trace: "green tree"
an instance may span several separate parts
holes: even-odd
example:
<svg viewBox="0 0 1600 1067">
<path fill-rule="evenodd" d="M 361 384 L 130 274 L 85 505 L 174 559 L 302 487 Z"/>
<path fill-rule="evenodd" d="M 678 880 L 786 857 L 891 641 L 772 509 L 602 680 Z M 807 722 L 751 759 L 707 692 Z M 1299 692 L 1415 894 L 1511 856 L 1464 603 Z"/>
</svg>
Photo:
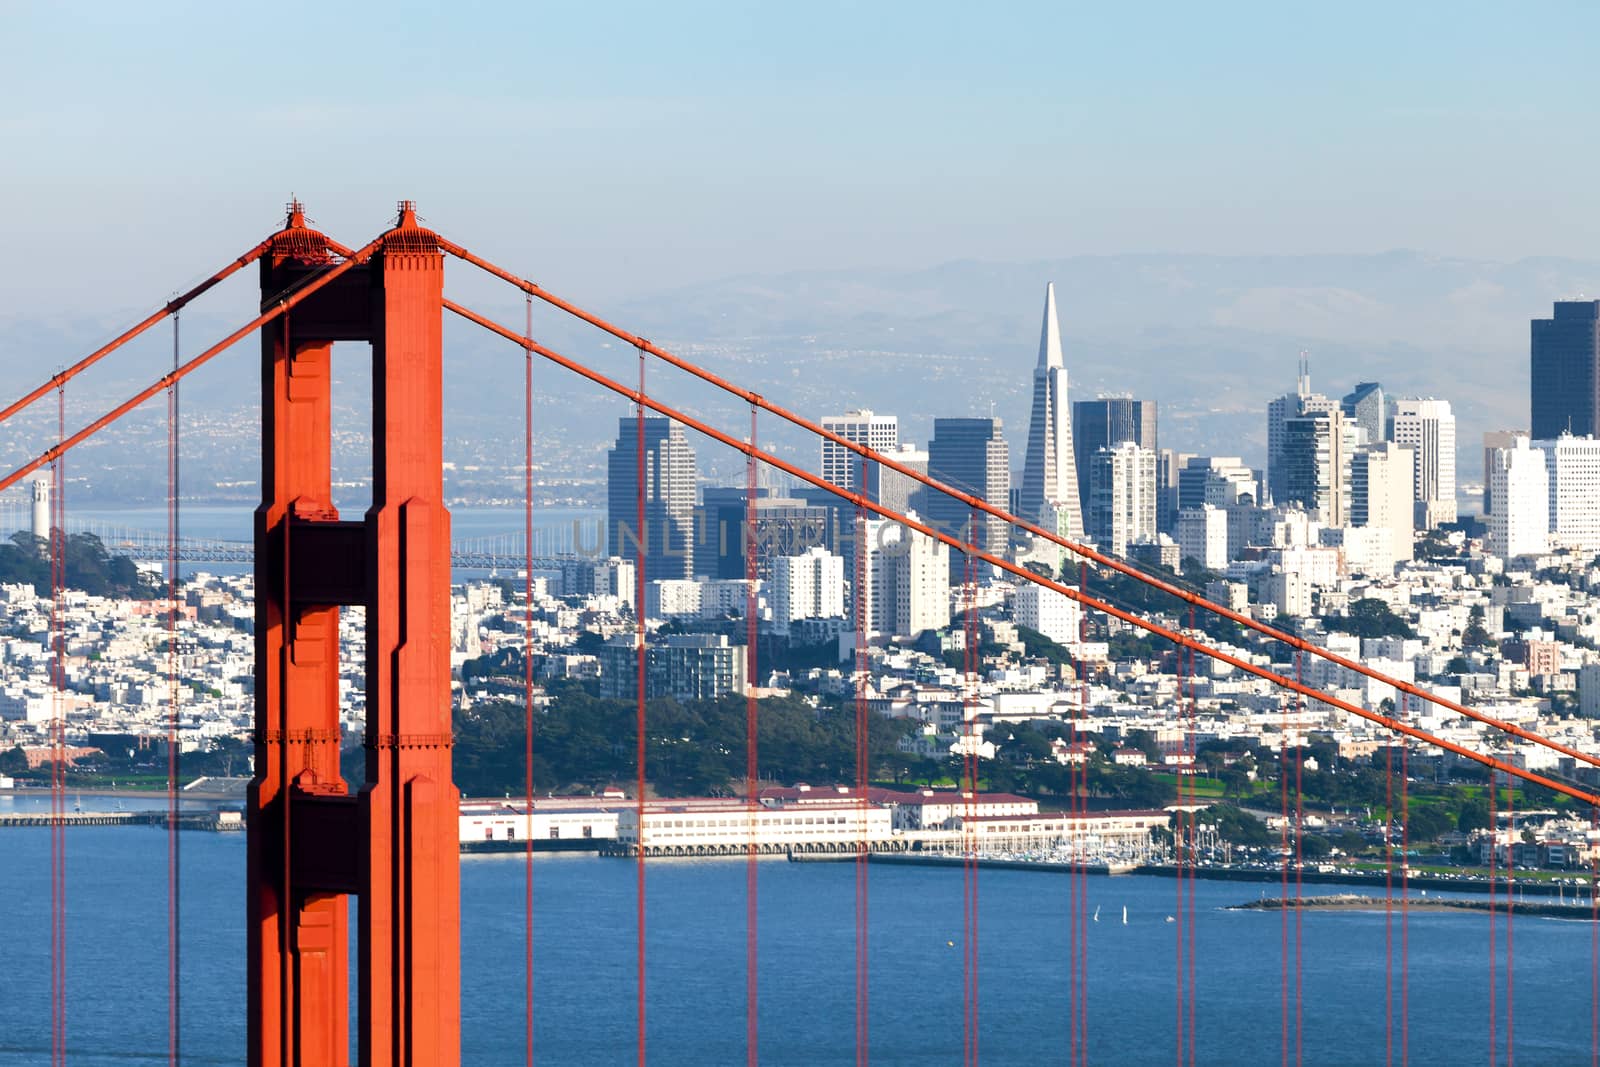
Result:
<svg viewBox="0 0 1600 1067">
<path fill-rule="evenodd" d="M 1464 802 L 1457 816 L 1457 830 L 1463 833 L 1470 833 L 1476 830 L 1489 828 L 1489 808 L 1486 799 L 1476 797 Z"/>
</svg>

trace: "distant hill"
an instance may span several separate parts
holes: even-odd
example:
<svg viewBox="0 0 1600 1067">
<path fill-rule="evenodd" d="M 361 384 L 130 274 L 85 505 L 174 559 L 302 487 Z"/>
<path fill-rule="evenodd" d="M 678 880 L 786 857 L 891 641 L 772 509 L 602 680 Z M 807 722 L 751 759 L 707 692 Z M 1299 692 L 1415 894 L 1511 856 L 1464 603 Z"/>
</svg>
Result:
<svg viewBox="0 0 1600 1067">
<path fill-rule="evenodd" d="M 998 414 L 1020 464 L 1030 370 L 1035 357 L 1044 283 L 1056 282 L 1073 394 L 1131 393 L 1161 402 L 1161 443 L 1184 450 L 1240 453 L 1256 464 L 1264 459 L 1264 404 L 1292 385 L 1298 352 L 1310 352 L 1314 388 L 1339 396 L 1359 380 L 1380 379 L 1392 393 L 1441 395 L 1457 405 L 1462 479 L 1481 476 L 1477 438 L 1483 430 L 1526 423 L 1528 319 L 1549 314 L 1552 300 L 1600 292 L 1600 261 L 1547 259 L 1494 263 L 1399 251 L 1373 255 L 1244 256 L 1128 255 L 1014 263 L 952 262 L 917 270 L 854 270 L 739 276 L 651 293 L 594 310 L 810 416 L 860 405 L 900 414 L 907 438 L 926 440 L 934 414 Z M 514 463 L 520 454 L 521 355 L 513 346 L 450 322 L 449 450 L 463 463 Z M 538 448 L 549 469 L 598 469 L 623 406 L 543 365 L 536 367 Z M 136 317 L 132 311 L 120 317 L 41 320 L 17 313 L 0 320 L 0 394 L 14 395 Z M 185 411 L 231 411 L 226 428 L 187 421 L 191 433 L 219 433 L 251 423 L 258 386 L 253 339 L 197 376 L 185 392 Z M 535 335 L 631 385 L 639 373 L 633 352 L 536 307 Z M 170 336 L 157 330 L 139 352 L 68 394 L 76 413 L 130 392 L 170 362 Z M 747 412 L 654 362 L 647 383 L 662 397 L 745 432 Z M 255 477 L 257 461 L 247 441 L 196 457 L 194 480 Z M 338 401 L 363 425 L 366 360 L 341 361 Z M 765 418 L 760 435 L 787 454 L 812 461 L 815 446 Z M 123 443 L 114 459 L 127 468 L 117 481 L 144 485 L 162 469 Z M 227 332 L 221 317 L 185 316 L 186 354 Z M 0 442 L 0 458 L 10 458 L 54 433 L 42 411 L 26 438 Z M 703 466 L 733 478 L 740 464 L 706 447 Z M 158 403 L 140 441 L 159 442 L 165 410 Z M 520 328 L 522 306 L 509 302 L 491 312 Z M 360 442 L 344 441 L 349 468 L 359 468 Z"/>
</svg>

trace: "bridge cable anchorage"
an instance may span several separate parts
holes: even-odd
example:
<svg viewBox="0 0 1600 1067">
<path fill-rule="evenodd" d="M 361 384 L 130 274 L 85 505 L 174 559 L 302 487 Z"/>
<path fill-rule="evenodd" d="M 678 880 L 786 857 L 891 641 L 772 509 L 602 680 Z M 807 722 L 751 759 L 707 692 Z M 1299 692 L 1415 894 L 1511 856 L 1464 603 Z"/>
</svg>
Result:
<svg viewBox="0 0 1600 1067">
<path fill-rule="evenodd" d="M 1038 574 L 988 551 L 977 551 L 978 558 L 1003 572 L 1050 590 L 1153 635 L 1174 642 L 1303 697 L 1309 697 L 1345 713 L 1522 780 L 1568 795 L 1587 804 L 1600 804 L 1600 794 L 1591 793 L 1575 784 L 1539 774 L 1432 734 L 1387 715 L 1370 710 L 1191 637 Z M 733 450 L 743 451 L 752 446 L 684 411 L 642 394 L 536 341 L 530 347 L 540 356 L 621 397 L 640 395 L 644 406 Z M 870 499 L 867 495 L 839 486 L 769 451 L 755 450 L 763 464 L 830 493 L 960 552 L 965 542 L 919 520 Z M 521 340 L 518 334 L 446 297 L 441 305 L 455 314 L 515 342 Z M 1537 734 L 1529 735 L 1537 742 L 1549 742 Z"/>
<path fill-rule="evenodd" d="M 876 464 L 976 508 L 1009 524 L 1012 528 L 1043 539 L 1085 559 L 1295 649 L 1390 686 L 1416 698 L 1596 767 L 1600 767 L 1600 755 L 1583 752 L 1433 693 L 1403 679 L 1393 677 L 1301 638 L 1278 630 L 1250 616 L 1147 573 L 1119 559 L 1059 535 L 978 497 L 950 486 L 873 449 L 849 439 L 619 327 L 478 256 L 440 236 L 440 249 L 591 325 L 633 347 L 647 351 L 672 366 Z"/>
<path fill-rule="evenodd" d="M 169 316 L 174 316 L 185 306 L 242 268 L 256 261 L 271 248 L 272 239 L 268 238 L 198 284 L 167 303 L 127 330 L 69 367 L 56 373 L 46 382 L 30 391 L 21 398 L 0 410 L 0 424 L 42 397 L 53 389 L 59 389 L 76 376 Z"/>
<path fill-rule="evenodd" d="M 383 243 L 380 237 L 356 252 L 355 257 L 328 268 L 271 308 L 181 365 L 177 370 L 164 375 L 155 382 L 21 466 L 0 478 L 0 492 L 10 487 L 31 473 L 92 436 L 193 372 L 261 326 L 276 319 L 371 255 Z"/>
<path fill-rule="evenodd" d="M 638 1067 L 647 1067 L 646 962 L 646 853 L 645 818 L 647 735 L 647 676 L 646 577 L 649 546 L 646 504 L 646 361 L 644 349 L 638 350 L 638 387 L 635 407 L 636 469 L 635 594 L 636 646 L 635 653 L 636 675 L 636 823 L 637 827 L 636 870 L 636 1046 Z M 662 473 L 663 456 L 656 456 L 658 483 Z M 660 533 L 664 544 L 669 535 L 664 517 Z M 528 345 L 530 352 L 538 350 L 530 337 Z"/>
<path fill-rule="evenodd" d="M 533 930 L 534 906 L 533 859 L 533 757 L 534 753 L 533 584 L 533 353 L 524 345 L 524 568 L 524 629 L 523 636 L 525 759 L 524 902 L 525 1057 L 528 1067 L 534 1063 L 534 953 Z M 525 299 L 526 338 L 532 340 L 532 296 Z"/>
<path fill-rule="evenodd" d="M 179 387 L 175 379 L 168 388 L 167 493 L 168 542 L 167 575 L 167 657 L 169 706 L 167 780 L 168 824 L 167 828 L 168 892 L 168 1067 L 177 1067 L 180 1057 L 181 992 L 180 985 L 181 916 L 180 901 L 179 775 L 181 754 L 178 625 L 180 575 L 178 554 L 180 510 L 181 463 Z M 179 367 L 181 312 L 172 313 L 174 372 Z"/>
<path fill-rule="evenodd" d="M 756 458 L 753 451 L 746 456 L 746 503 L 744 521 L 746 656 L 746 744 L 745 797 L 748 814 L 746 864 L 746 1059 L 748 1067 L 754 1067 L 759 1061 L 759 879 L 758 875 L 759 743 L 759 712 L 756 688 L 759 682 L 758 644 L 759 640 L 757 583 L 760 570 L 760 541 L 756 506 L 759 474 Z M 750 443 L 757 443 L 757 406 L 750 406 Z"/>
</svg>

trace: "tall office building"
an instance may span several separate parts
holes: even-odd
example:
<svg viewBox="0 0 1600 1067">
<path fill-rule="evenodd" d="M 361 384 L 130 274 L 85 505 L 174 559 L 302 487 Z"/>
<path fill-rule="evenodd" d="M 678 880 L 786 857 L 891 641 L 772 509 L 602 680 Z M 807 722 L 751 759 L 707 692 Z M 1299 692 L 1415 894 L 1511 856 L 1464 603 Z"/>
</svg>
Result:
<svg viewBox="0 0 1600 1067">
<path fill-rule="evenodd" d="M 1302 416 L 1340 410 L 1339 402 L 1311 390 L 1308 359 L 1303 352 L 1299 361 L 1296 392 L 1278 397 L 1268 403 L 1268 448 L 1267 487 L 1273 504 L 1288 500 L 1288 471 L 1284 455 L 1289 420 Z"/>
<path fill-rule="evenodd" d="M 1529 438 L 1518 436 L 1510 447 L 1495 449 L 1490 475 L 1496 508 L 1489 520 L 1489 550 L 1502 558 L 1543 554 L 1549 548 L 1549 481 L 1544 452 L 1530 447 Z"/>
<path fill-rule="evenodd" d="M 1405 398 L 1395 401 L 1391 437 L 1395 443 L 1412 450 L 1415 466 L 1416 526 L 1421 529 L 1432 529 L 1442 524 L 1455 522 L 1457 517 L 1456 490 L 1456 422 L 1448 401 L 1429 398 Z"/>
<path fill-rule="evenodd" d="M 843 415 L 822 417 L 821 424 L 824 428 L 851 442 L 865 446 L 879 452 L 892 452 L 898 448 L 899 441 L 897 417 L 893 415 L 879 415 L 870 410 L 849 410 Z M 863 459 L 853 451 L 834 441 L 823 439 L 821 443 L 821 477 L 843 488 L 854 490 L 864 484 L 867 492 L 876 494 L 876 464 L 868 463 L 867 481 L 863 484 L 861 478 Z"/>
<path fill-rule="evenodd" d="M 1156 458 L 1154 453 L 1131 442 L 1124 442 L 1111 448 L 1101 448 L 1090 460 L 1090 495 L 1086 520 L 1088 536 L 1103 549 L 1117 556 L 1126 556 L 1130 543 L 1155 539 L 1156 532 Z"/>
<path fill-rule="evenodd" d="M 1284 422 L 1283 445 L 1273 470 L 1281 475 L 1282 495 L 1274 498 L 1276 503 L 1299 502 L 1325 526 L 1344 526 L 1349 520 L 1350 498 L 1350 468 L 1359 434 L 1355 426 L 1345 421 L 1342 411 L 1336 408 L 1287 418 Z"/>
<path fill-rule="evenodd" d="M 1004 509 L 1009 503 L 1010 473 L 1008 445 L 1002 434 L 1002 421 L 997 418 L 936 418 L 929 448 L 928 471 L 932 479 Z M 930 489 L 927 495 L 928 518 L 936 528 L 966 541 L 970 523 L 976 513 L 976 545 L 987 552 L 1003 556 L 1008 549 L 1009 529 L 1004 521 L 977 511 L 950 495 Z M 954 572 L 964 564 L 959 552 L 951 558 L 952 580 L 960 582 L 960 575 Z"/>
<path fill-rule="evenodd" d="M 1157 409 L 1156 401 L 1144 401 L 1123 397 L 1099 397 L 1092 400 L 1074 401 L 1072 405 L 1072 429 L 1075 467 L 1077 472 L 1080 503 L 1087 498 L 1088 483 L 1087 472 L 1089 460 L 1101 447 L 1112 447 L 1125 441 L 1131 441 L 1159 455 Z"/>
<path fill-rule="evenodd" d="M 635 562 L 644 548 L 646 574 L 651 579 L 688 578 L 693 576 L 694 518 L 697 474 L 695 456 L 680 425 L 664 417 L 646 416 L 643 420 L 644 466 L 644 529 L 640 532 L 638 520 L 640 418 L 621 417 L 616 445 L 608 454 L 608 542 L 610 554 Z"/>
<path fill-rule="evenodd" d="M 1579 436 L 1600 436 L 1600 301 L 1556 301 L 1551 319 L 1534 319 L 1531 324 L 1530 373 L 1531 437 L 1538 440 L 1554 440 L 1564 432 Z"/>
<path fill-rule="evenodd" d="M 1071 410 L 1068 400 L 1068 377 L 1063 358 L 1053 285 L 1047 284 L 1045 308 L 1037 363 L 1033 373 L 1032 408 L 1018 504 L 1022 517 L 1071 539 L 1083 535 L 1083 517 L 1075 467 Z"/>
<path fill-rule="evenodd" d="M 1554 440 L 1533 442 L 1532 447 L 1544 453 L 1548 482 L 1548 514 L 1551 545 L 1586 554 L 1600 553 L 1600 440 L 1590 437 L 1576 437 L 1565 434 Z"/>
<path fill-rule="evenodd" d="M 1172 534 L 1175 530 L 1179 507 L 1181 469 L 1194 457 L 1190 454 L 1164 448 L 1157 451 L 1157 532 Z"/>
<path fill-rule="evenodd" d="M 1482 510 L 1485 517 L 1493 512 L 1493 498 L 1490 474 L 1494 461 L 1494 454 L 1497 449 L 1513 447 L 1516 437 L 1529 437 L 1527 430 L 1499 430 L 1483 432 L 1484 463 L 1483 470 L 1483 503 Z"/>
<path fill-rule="evenodd" d="M 1409 450 L 1391 442 L 1359 448 L 1352 460 L 1350 525 L 1377 528 L 1387 531 L 1389 550 L 1383 555 L 1387 570 L 1392 573 L 1395 563 L 1413 559 L 1414 461 Z"/>
<path fill-rule="evenodd" d="M 1218 457 L 1190 456 L 1177 473 L 1177 506 L 1179 510 L 1199 507 L 1206 504 L 1221 508 L 1244 503 L 1256 503 L 1258 494 L 1257 479 L 1253 470 L 1245 465 L 1239 457 Z"/>
<path fill-rule="evenodd" d="M 1374 382 L 1357 383 L 1356 388 L 1341 399 L 1341 409 L 1348 420 L 1353 423 L 1364 432 L 1363 444 L 1377 444 L 1387 439 L 1387 414 L 1384 391 L 1380 383 Z"/>
<path fill-rule="evenodd" d="M 770 577 L 772 562 L 776 557 L 797 555 L 815 546 L 833 551 L 838 545 L 838 509 L 825 503 L 811 503 L 802 499 L 773 496 L 767 488 L 758 486 L 755 504 L 756 576 L 763 581 Z M 694 510 L 694 568 L 697 575 L 722 579 L 746 578 L 747 491 L 744 487 L 705 487 L 701 502 Z"/>
</svg>

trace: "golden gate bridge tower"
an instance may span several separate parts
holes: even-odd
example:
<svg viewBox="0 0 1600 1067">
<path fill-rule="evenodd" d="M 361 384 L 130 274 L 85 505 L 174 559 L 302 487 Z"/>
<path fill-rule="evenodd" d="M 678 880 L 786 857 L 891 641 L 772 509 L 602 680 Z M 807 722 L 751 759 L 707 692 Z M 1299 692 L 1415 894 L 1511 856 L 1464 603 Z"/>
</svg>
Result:
<svg viewBox="0 0 1600 1067">
<path fill-rule="evenodd" d="M 450 563 L 449 516 L 442 502 L 442 255 L 436 235 L 418 226 L 413 205 L 405 202 L 397 226 L 378 240 L 371 256 L 264 326 L 262 334 L 263 497 L 256 514 L 256 778 L 248 797 L 248 1035 L 251 1067 L 330 1067 L 346 1063 L 349 1040 L 348 901 L 357 903 L 359 1062 L 375 1066 L 454 1064 L 459 1058 L 458 794 L 452 783 L 448 644 Z M 370 342 L 373 371 L 373 497 L 361 520 L 341 520 L 331 497 L 331 361 L 334 342 Z M 365 785 L 352 797 L 339 773 L 339 611 L 349 604 L 366 609 Z M 308 227 L 297 202 L 259 264 L 265 302 L 327 272 L 341 253 L 327 237 Z"/>
</svg>

